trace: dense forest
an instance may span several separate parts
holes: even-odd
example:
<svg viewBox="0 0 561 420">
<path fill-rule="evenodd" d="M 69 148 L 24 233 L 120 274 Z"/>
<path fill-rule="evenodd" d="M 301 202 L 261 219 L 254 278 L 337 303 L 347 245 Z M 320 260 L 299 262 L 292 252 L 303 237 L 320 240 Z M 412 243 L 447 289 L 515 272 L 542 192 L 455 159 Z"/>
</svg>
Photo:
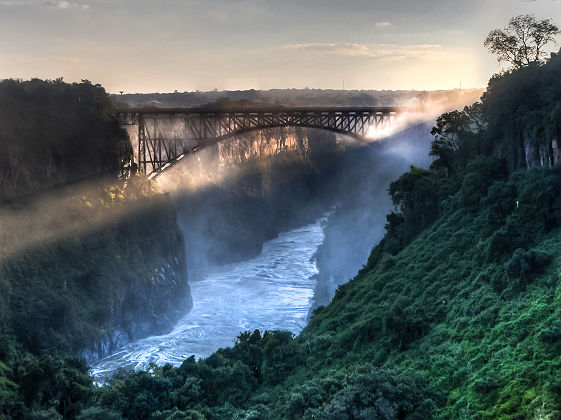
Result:
<svg viewBox="0 0 561 420">
<path fill-rule="evenodd" d="M 153 366 L 148 372 L 121 373 L 106 387 L 93 387 L 84 361 L 50 352 L 27 352 L 5 333 L 0 350 L 0 405 L 6 418 L 153 419 L 249 418 L 556 418 L 561 416 L 561 361 L 558 356 L 561 339 L 560 289 L 561 209 L 561 169 L 558 164 L 557 141 L 561 134 L 561 55 L 554 55 L 544 65 L 530 65 L 493 76 L 481 101 L 460 111 L 445 112 L 436 122 L 431 154 L 436 159 L 429 170 L 414 167 L 391 184 L 389 191 L 396 210 L 387 216 L 386 233 L 356 277 L 338 289 L 330 305 L 316 309 L 306 329 L 297 338 L 284 331 L 242 333 L 233 347 L 220 350 L 205 360 L 187 359 L 179 368 Z"/>
</svg>

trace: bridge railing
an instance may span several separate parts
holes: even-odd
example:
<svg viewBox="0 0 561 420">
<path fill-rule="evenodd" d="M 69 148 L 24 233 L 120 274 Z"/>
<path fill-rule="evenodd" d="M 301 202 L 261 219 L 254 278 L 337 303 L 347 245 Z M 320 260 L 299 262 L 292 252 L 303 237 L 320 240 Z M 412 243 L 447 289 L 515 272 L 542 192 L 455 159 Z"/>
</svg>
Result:
<svg viewBox="0 0 561 420">
<path fill-rule="evenodd" d="M 408 112 L 413 112 L 414 108 L 396 107 L 341 107 L 319 108 L 300 107 L 290 108 L 272 108 L 248 109 L 236 110 L 189 108 L 133 108 L 115 110 L 122 126 L 138 126 L 137 165 L 138 171 L 154 177 L 169 167 L 172 163 L 182 159 L 185 155 L 229 136 L 254 130 L 278 127 L 305 127 L 323 129 L 363 139 L 367 139 L 371 131 L 385 128 L 395 123 L 398 115 Z"/>
</svg>

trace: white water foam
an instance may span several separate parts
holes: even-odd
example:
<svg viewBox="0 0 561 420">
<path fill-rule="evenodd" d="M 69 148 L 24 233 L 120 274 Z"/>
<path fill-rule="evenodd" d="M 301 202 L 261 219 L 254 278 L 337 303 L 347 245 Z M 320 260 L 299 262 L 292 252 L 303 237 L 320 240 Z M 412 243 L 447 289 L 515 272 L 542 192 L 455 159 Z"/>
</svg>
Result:
<svg viewBox="0 0 561 420">
<path fill-rule="evenodd" d="M 322 219 L 312 224 L 280 234 L 278 238 L 266 242 L 259 256 L 247 261 L 222 266 L 203 272 L 200 280 L 190 284 L 193 301 L 193 309 L 182 318 L 169 334 L 150 337 L 130 343 L 115 353 L 93 364 L 90 373 L 96 381 L 102 382 L 120 368 L 139 370 L 147 369 L 150 363 L 179 365 L 191 355 L 200 358 L 206 357 L 220 348 L 232 346 L 240 332 L 258 330 L 286 330 L 298 334 L 305 326 L 315 287 L 317 270 L 313 255 L 323 240 Z"/>
</svg>

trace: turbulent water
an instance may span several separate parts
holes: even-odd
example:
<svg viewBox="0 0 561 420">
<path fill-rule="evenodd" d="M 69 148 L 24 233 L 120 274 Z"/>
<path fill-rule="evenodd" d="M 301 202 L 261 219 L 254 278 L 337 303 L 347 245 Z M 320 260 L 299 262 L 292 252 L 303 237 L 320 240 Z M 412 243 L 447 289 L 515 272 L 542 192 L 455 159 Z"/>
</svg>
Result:
<svg viewBox="0 0 561 420">
<path fill-rule="evenodd" d="M 93 364 L 91 374 L 97 380 L 102 380 L 121 368 L 140 370 L 148 367 L 148 363 L 180 365 L 184 359 L 192 355 L 198 358 L 206 357 L 221 347 L 231 346 L 240 332 L 251 330 L 287 330 L 298 334 L 305 325 L 314 290 L 317 271 L 314 254 L 323 240 L 322 218 L 313 224 L 280 234 L 278 238 L 265 243 L 259 256 L 247 261 L 221 266 L 204 272 L 198 281 L 190 283 L 193 305 L 192 310 L 182 318 L 169 334 L 150 337 L 128 344 L 119 351 Z"/>
</svg>

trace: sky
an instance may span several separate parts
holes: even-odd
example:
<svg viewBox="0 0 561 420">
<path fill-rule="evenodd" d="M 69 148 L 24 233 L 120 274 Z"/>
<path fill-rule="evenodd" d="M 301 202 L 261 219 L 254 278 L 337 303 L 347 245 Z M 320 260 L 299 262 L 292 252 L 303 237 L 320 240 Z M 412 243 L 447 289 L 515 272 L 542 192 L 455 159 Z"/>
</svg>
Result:
<svg viewBox="0 0 561 420">
<path fill-rule="evenodd" d="M 561 0 L 211 0 L 0 0 L 0 79 L 62 78 L 70 82 L 85 79 L 101 84 L 111 93 L 158 92 L 287 88 L 360 89 L 444 89 L 485 87 L 489 77 L 500 69 L 496 59 L 483 46 L 483 40 L 492 29 L 506 26 L 510 18 L 519 14 L 533 14 L 539 18 L 550 18 L 561 26 Z"/>
</svg>

